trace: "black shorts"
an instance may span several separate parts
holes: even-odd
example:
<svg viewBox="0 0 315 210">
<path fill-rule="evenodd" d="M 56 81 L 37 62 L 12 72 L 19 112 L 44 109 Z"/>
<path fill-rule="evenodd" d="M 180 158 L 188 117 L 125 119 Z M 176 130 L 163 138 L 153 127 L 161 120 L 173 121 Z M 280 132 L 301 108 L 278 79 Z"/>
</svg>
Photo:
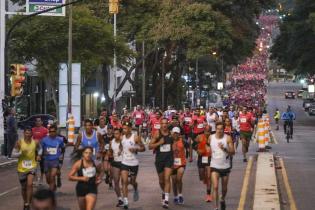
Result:
<svg viewBox="0 0 315 210">
<path fill-rule="evenodd" d="M 111 161 L 111 166 L 117 168 L 121 169 L 122 165 L 122 163 L 120 162 L 115 161 Z"/>
<path fill-rule="evenodd" d="M 211 172 L 217 172 L 221 178 L 222 177 L 228 176 L 231 170 L 230 168 L 226 169 L 222 169 L 212 168 L 211 166 Z"/>
<path fill-rule="evenodd" d="M 130 166 L 122 164 L 121 165 L 121 171 L 128 171 L 131 176 L 137 176 L 138 172 L 139 166 Z"/>
<path fill-rule="evenodd" d="M 198 168 L 201 168 L 210 167 L 211 159 L 211 157 L 208 157 L 208 163 L 202 163 L 202 156 L 198 155 L 198 161 L 197 162 Z"/>
<path fill-rule="evenodd" d="M 28 175 L 32 175 L 35 176 L 36 174 L 36 168 L 30 170 L 27 172 L 23 172 L 25 173 L 18 172 L 18 175 L 20 183 L 23 189 L 24 188 L 25 188 L 27 183 L 27 179 Z"/>
<path fill-rule="evenodd" d="M 165 160 L 156 160 L 155 163 L 156 170 L 158 174 L 162 173 L 163 172 L 165 168 L 172 168 L 174 164 L 174 160 L 173 158 L 169 158 Z"/>
<path fill-rule="evenodd" d="M 97 185 L 95 184 L 88 183 L 84 183 L 78 182 L 76 186 L 76 196 L 79 197 L 83 197 L 89 194 L 93 194 L 97 195 Z"/>
<path fill-rule="evenodd" d="M 181 166 L 177 168 L 173 168 L 172 175 L 177 175 L 177 173 L 178 169 L 183 168 L 184 168 L 185 171 L 186 167 L 187 166 Z"/>
</svg>

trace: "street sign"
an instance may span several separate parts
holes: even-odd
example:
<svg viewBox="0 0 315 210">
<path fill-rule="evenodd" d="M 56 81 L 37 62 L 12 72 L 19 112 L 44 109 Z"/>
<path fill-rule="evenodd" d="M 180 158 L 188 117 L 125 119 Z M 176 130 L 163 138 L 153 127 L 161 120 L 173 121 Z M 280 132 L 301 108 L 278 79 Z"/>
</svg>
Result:
<svg viewBox="0 0 315 210">
<path fill-rule="evenodd" d="M 65 0 L 27 0 L 26 3 L 26 11 L 28 14 L 42 11 L 58 6 L 59 6 L 65 3 Z M 65 7 L 62 7 L 39 15 L 46 16 L 65 16 Z"/>
</svg>

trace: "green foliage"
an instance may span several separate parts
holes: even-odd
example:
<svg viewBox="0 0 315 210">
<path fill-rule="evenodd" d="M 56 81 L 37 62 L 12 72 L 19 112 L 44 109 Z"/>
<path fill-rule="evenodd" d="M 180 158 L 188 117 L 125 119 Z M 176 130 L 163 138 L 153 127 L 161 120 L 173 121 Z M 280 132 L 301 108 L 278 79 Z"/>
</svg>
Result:
<svg viewBox="0 0 315 210">
<path fill-rule="evenodd" d="M 315 2 L 310 0 L 302 1 L 303 0 L 298 0 L 294 9 L 291 15 L 284 20 L 280 27 L 281 34 L 276 40 L 274 45 L 272 49 L 272 58 L 276 59 L 282 66 L 289 70 L 294 71 L 298 73 L 315 73 L 315 61 L 314 57 L 315 51 L 315 39 L 314 20 Z"/>
</svg>

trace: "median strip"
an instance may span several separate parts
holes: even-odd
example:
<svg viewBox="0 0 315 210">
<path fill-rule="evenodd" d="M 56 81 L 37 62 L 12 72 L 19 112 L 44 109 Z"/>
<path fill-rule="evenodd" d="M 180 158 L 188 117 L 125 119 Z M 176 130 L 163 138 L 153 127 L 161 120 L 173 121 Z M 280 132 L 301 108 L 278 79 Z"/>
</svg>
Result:
<svg viewBox="0 0 315 210">
<path fill-rule="evenodd" d="M 276 175 L 275 171 L 274 158 L 272 153 L 261 153 L 258 155 L 256 175 L 256 180 L 254 200 L 254 204 L 253 209 L 256 210 L 280 210 L 280 206 L 279 195 L 278 191 Z"/>
</svg>

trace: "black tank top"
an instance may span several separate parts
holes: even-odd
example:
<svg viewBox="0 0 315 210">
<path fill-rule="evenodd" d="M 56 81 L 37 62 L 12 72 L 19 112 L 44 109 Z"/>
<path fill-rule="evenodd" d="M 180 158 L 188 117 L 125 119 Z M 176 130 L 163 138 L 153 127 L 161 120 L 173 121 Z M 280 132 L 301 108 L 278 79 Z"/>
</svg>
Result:
<svg viewBox="0 0 315 210">
<path fill-rule="evenodd" d="M 173 141 L 174 143 L 172 136 L 171 138 L 170 134 L 166 135 L 163 135 L 160 131 L 160 135 L 159 140 L 162 138 L 163 138 L 165 142 L 161 145 L 157 147 L 156 152 L 156 160 L 160 160 L 171 159 L 173 158 L 173 153 L 172 149 Z"/>
<path fill-rule="evenodd" d="M 84 176 L 89 177 L 89 178 L 88 182 L 85 182 L 79 181 L 78 184 L 86 184 L 91 185 L 89 184 L 94 185 L 92 184 L 96 185 L 96 175 L 97 171 L 96 170 L 96 166 L 93 160 L 93 167 L 85 168 L 83 162 L 83 160 L 81 160 L 81 165 L 79 171 L 78 169 L 77 175 L 81 177 Z"/>
</svg>

